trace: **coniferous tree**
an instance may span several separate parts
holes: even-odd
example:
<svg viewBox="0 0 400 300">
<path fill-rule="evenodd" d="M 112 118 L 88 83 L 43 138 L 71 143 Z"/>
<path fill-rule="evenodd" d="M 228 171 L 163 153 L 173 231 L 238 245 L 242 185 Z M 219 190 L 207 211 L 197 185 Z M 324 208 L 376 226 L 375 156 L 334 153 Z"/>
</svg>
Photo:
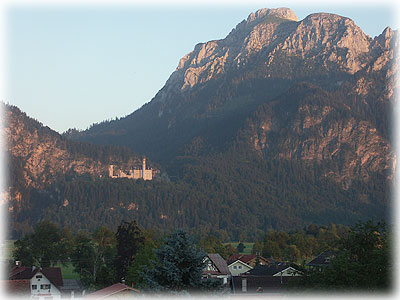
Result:
<svg viewBox="0 0 400 300">
<path fill-rule="evenodd" d="M 143 244 L 145 239 L 142 231 L 138 226 L 136 221 L 129 222 L 123 221 L 118 227 L 116 235 L 117 243 L 117 253 L 116 264 L 117 280 L 120 281 L 125 280 L 126 275 L 127 271 L 133 262 L 136 254 L 139 248 L 139 246 Z"/>
<path fill-rule="evenodd" d="M 194 292 L 210 288 L 215 289 L 218 283 L 213 281 L 211 282 L 202 280 L 202 273 L 204 266 L 205 252 L 198 249 L 195 245 L 192 239 L 186 231 L 180 229 L 173 232 L 166 240 L 164 244 L 160 248 L 156 250 L 156 256 L 158 261 L 155 265 L 153 269 L 148 271 L 145 275 L 146 284 L 150 290 L 159 292 L 161 291 L 184 292 Z"/>
<path fill-rule="evenodd" d="M 246 247 L 245 246 L 241 241 L 237 246 L 237 251 L 240 253 L 242 253 Z"/>
</svg>

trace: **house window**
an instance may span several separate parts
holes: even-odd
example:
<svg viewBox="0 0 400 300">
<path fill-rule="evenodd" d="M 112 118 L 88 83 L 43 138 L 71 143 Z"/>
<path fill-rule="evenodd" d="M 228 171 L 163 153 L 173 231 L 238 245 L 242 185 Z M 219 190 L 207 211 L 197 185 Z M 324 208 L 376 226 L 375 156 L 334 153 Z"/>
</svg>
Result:
<svg viewBox="0 0 400 300">
<path fill-rule="evenodd" d="M 44 284 L 40 285 L 41 290 L 42 289 L 46 289 L 44 290 L 48 289 L 51 289 L 51 285 L 49 284 Z"/>
<path fill-rule="evenodd" d="M 32 285 L 32 290 L 36 290 L 37 289 L 37 285 Z"/>
<path fill-rule="evenodd" d="M 238 269 L 241 270 L 242 268 L 242 266 L 238 266 Z"/>
<path fill-rule="evenodd" d="M 37 275 L 36 278 L 42 278 L 42 275 Z"/>
<path fill-rule="evenodd" d="M 233 269 L 237 269 L 237 266 L 233 266 Z"/>
</svg>

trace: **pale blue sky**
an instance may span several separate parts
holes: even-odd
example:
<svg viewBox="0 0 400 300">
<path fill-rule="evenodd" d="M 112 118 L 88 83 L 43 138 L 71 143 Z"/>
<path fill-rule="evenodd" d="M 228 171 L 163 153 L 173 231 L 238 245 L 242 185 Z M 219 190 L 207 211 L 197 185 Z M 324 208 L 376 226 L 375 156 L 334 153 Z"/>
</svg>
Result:
<svg viewBox="0 0 400 300">
<path fill-rule="evenodd" d="M 367 34 L 373 37 L 381 33 L 386 26 L 397 29 L 395 8 L 390 0 L 377 3 L 356 1 L 354 6 L 344 6 L 336 7 L 330 2 L 326 4 L 308 3 L 281 1 L 282 5 L 269 1 L 251 1 L 246 4 L 222 5 L 193 5 L 109 6 L 105 7 L 96 5 L 71 7 L 53 6 L 9 6 L 6 11 L 6 68 L 5 72 L 6 90 L 3 101 L 16 105 L 28 114 L 55 130 L 61 132 L 74 127 L 85 130 L 92 123 L 129 114 L 151 100 L 177 66 L 180 58 L 192 50 L 197 43 L 223 38 L 240 22 L 252 12 L 263 7 L 290 7 L 296 14 L 299 20 L 314 12 L 326 12 L 335 13 L 352 18 Z"/>
</svg>

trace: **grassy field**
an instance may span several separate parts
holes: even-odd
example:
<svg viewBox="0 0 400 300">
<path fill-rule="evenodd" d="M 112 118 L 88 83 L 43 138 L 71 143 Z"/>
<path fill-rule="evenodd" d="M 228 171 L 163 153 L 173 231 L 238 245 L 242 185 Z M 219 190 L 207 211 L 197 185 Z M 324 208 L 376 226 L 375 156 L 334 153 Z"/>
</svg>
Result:
<svg viewBox="0 0 400 300">
<path fill-rule="evenodd" d="M 64 266 L 60 264 L 56 265 L 56 267 L 60 267 L 61 269 L 63 279 L 78 279 L 80 278 L 78 273 L 74 272 L 74 268 L 71 263 L 68 263 Z"/>
<path fill-rule="evenodd" d="M 252 248 L 254 244 L 254 243 L 247 242 L 243 242 L 243 243 L 245 247 L 243 252 L 240 253 L 242 254 L 251 254 Z M 227 242 L 229 243 L 224 243 L 224 245 L 229 244 L 230 244 L 236 249 L 237 245 L 238 247 L 239 242 Z"/>
<path fill-rule="evenodd" d="M 4 241 L 1 246 L 1 254 L 2 258 L 7 259 L 12 259 L 12 253 L 14 248 L 14 244 L 15 240 L 4 240 Z"/>
</svg>

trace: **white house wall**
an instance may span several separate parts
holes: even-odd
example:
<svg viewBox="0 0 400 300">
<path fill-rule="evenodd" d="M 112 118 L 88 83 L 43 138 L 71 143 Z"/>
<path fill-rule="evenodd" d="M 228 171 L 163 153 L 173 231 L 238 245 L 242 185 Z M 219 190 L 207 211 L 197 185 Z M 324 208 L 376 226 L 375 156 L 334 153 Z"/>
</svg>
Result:
<svg viewBox="0 0 400 300">
<path fill-rule="evenodd" d="M 47 279 L 43 273 L 39 272 L 30 280 L 31 299 L 44 300 L 46 296 L 47 297 L 53 297 L 53 300 L 60 299 L 61 299 L 61 294 L 59 290 Z M 50 289 L 41 289 L 41 285 L 50 285 Z M 36 290 L 32 289 L 33 285 L 34 285 L 38 286 Z M 42 278 L 37 278 L 37 276 L 42 276 Z"/>
<path fill-rule="evenodd" d="M 233 276 L 237 276 L 241 274 L 251 270 L 252 268 L 246 264 L 240 261 L 236 261 L 228 266 L 229 269 L 232 275 Z"/>
</svg>

